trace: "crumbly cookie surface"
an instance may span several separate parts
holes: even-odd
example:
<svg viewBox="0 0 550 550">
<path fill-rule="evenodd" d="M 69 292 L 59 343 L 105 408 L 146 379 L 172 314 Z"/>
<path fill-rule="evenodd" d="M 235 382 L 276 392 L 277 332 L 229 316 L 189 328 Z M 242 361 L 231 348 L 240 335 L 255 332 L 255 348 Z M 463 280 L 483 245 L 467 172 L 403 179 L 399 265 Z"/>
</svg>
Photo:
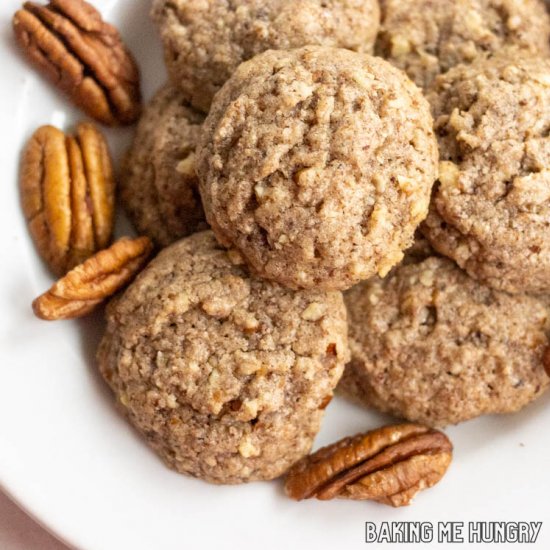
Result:
<svg viewBox="0 0 550 550">
<path fill-rule="evenodd" d="M 543 365 L 543 354 L 548 348 L 548 313 L 544 303 L 532 297 L 521 295 L 510 295 L 479 284 L 448 259 L 433 256 L 427 259 L 399 266 L 384 281 L 376 278 L 352 288 L 345 296 L 350 320 L 350 344 L 352 356 L 339 387 L 343 393 L 362 403 L 413 421 L 439 426 L 461 422 L 483 414 L 516 412 L 542 394 L 550 382 Z"/>
<path fill-rule="evenodd" d="M 198 190 L 198 182 L 195 170 L 195 150 L 201 125 L 204 120 L 204 115 L 190 107 L 178 89 L 171 86 L 166 86 L 159 90 L 145 109 L 138 126 L 133 143 L 126 156 L 120 182 L 120 193 L 121 201 L 133 224 L 140 233 L 150 237 L 159 246 L 167 246 L 178 239 L 207 227 Z"/>
<path fill-rule="evenodd" d="M 550 21 L 543 0 L 381 0 L 382 24 L 376 47 L 376 52 L 407 73 L 418 86 L 426 88 L 432 83 L 436 76 L 461 63 L 468 64 L 482 54 L 498 52 L 504 45 L 530 49 L 543 55 L 550 55 Z"/>
<path fill-rule="evenodd" d="M 417 87 L 402 73 L 381 59 L 341 49 L 308 47 L 287 52 L 270 50 L 241 65 L 217 96 L 203 127 L 197 154 L 197 168 L 206 216 L 220 241 L 239 250 L 251 268 L 260 276 L 294 288 L 344 289 L 377 273 L 384 274 L 403 258 L 402 250 L 412 243 L 415 228 L 426 217 L 432 185 L 436 177 L 438 153 L 428 106 Z"/>
<path fill-rule="evenodd" d="M 278 285 L 251 278 L 243 268 L 237 256 L 220 248 L 211 232 L 203 232 L 184 239 L 163 250 L 119 299 L 109 307 L 108 326 L 98 353 L 100 370 L 116 394 L 126 414 L 169 466 L 179 471 L 216 483 L 233 483 L 277 477 L 309 451 L 327 404 L 348 360 L 346 312 L 341 292 L 292 292 Z"/>
<path fill-rule="evenodd" d="M 372 51 L 379 24 L 379 0 L 222 0 L 154 0 L 152 15 L 160 30 L 165 50 L 166 63 L 173 82 L 179 86 L 195 106 L 207 112 L 214 95 L 241 63 L 268 49 L 290 49 L 310 45 L 348 48 L 359 51 Z"/>
<path fill-rule="evenodd" d="M 541 293 L 550 290 L 550 60 L 508 52 L 503 55 L 456 68 L 438 78 L 428 97 L 432 104 L 441 155 L 439 183 L 434 193 L 429 216 L 422 228 L 435 250 L 452 258 L 472 276 L 496 288 L 515 293 L 526 292 Z"/>
</svg>

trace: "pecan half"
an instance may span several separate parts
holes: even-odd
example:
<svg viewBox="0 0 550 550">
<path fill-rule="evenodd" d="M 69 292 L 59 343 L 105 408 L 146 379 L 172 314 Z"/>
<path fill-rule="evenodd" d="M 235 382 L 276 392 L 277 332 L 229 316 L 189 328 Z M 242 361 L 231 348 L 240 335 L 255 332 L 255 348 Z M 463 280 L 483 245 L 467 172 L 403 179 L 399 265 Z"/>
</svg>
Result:
<svg viewBox="0 0 550 550">
<path fill-rule="evenodd" d="M 346 438 L 332 445 L 323 448 L 304 458 L 293 466 L 287 476 L 285 488 L 289 497 L 299 500 L 315 497 L 321 500 L 328 500 L 336 497 L 361 500 L 373 500 L 397 507 L 409 504 L 417 493 L 436 484 L 444 475 L 452 459 L 452 444 L 443 433 L 420 425 L 405 424 L 384 427 L 367 433 Z"/>
<path fill-rule="evenodd" d="M 23 154 L 20 177 L 20 187 L 23 210 L 39 253 L 57 275 L 63 274 L 109 244 L 111 238 L 114 221 L 115 186 L 111 161 L 106 142 L 95 126 L 89 123 L 82 123 L 77 126 L 76 137 L 71 137 L 51 126 L 45 126 L 38 129 L 28 142 Z"/>
<path fill-rule="evenodd" d="M 33 302 L 33 309 L 36 316 L 45 320 L 71 319 L 83 316 L 89 313 L 104 300 L 118 291 L 133 279 L 144 265 L 153 248 L 152 243 L 148 237 L 141 237 L 136 239 L 123 238 L 114 243 L 110 248 L 101 251 L 68 273 L 47 291 Z"/>
<path fill-rule="evenodd" d="M 107 125 L 128 124 L 134 122 L 139 116 L 141 108 L 141 98 L 138 68 L 132 56 L 124 45 L 117 30 L 103 21 L 99 12 L 91 5 L 83 0 L 52 0 L 46 5 L 26 1 L 22 9 L 16 12 L 13 18 L 13 26 L 17 40 L 32 63 L 60 89 L 71 97 L 74 102 L 90 116 Z"/>
</svg>

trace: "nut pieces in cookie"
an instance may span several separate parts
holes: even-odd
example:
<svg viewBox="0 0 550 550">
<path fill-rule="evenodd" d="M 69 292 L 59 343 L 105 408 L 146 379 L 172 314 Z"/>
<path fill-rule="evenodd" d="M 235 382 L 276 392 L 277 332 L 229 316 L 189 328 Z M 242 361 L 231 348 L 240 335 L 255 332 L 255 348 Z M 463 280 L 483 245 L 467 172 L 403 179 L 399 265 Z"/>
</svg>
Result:
<svg viewBox="0 0 550 550">
<path fill-rule="evenodd" d="M 141 99 L 138 68 L 132 56 L 124 45 L 118 32 L 114 27 L 104 22 L 99 12 L 91 5 L 83 0 L 51 0 L 49 4 L 43 5 L 32 2 L 25 2 L 22 9 L 16 12 L 13 18 L 13 26 L 17 40 L 27 56 L 40 71 L 90 116 L 107 125 L 121 125 L 133 123 L 140 114 Z"/>
<path fill-rule="evenodd" d="M 231 0 L 153 0 L 151 16 L 158 27 L 164 47 L 166 66 L 172 82 L 178 86 L 195 107 L 207 112 L 215 94 L 230 77 L 241 63 L 267 50 L 289 50 L 307 45 L 318 45 L 330 47 L 340 47 L 358 51 L 371 51 L 379 26 L 380 12 L 378 0 Z"/>
<path fill-rule="evenodd" d="M 320 500 L 339 498 L 358 500 L 373 500 L 396 507 L 409 505 L 417 493 L 438 483 L 451 463 L 453 447 L 446 434 L 420 425 L 404 424 L 384 427 L 367 433 L 347 438 L 323 448 L 299 461 L 288 473 L 285 486 L 288 497 L 299 500 L 315 497 Z"/>
<path fill-rule="evenodd" d="M 427 220 L 422 227 L 424 234 L 436 251 L 451 258 L 472 277 L 494 288 L 511 293 L 547 294 L 550 289 L 550 169 L 549 161 L 550 141 L 550 60 L 545 57 L 535 57 L 510 48 L 488 59 L 480 58 L 470 65 L 459 65 L 437 78 L 427 97 L 432 105 L 441 156 L 439 184 L 434 191 Z"/>
<path fill-rule="evenodd" d="M 101 251 L 75 268 L 52 286 L 50 290 L 43 294 L 33 302 L 33 309 L 37 317 L 46 320 L 61 320 L 77 318 L 88 314 L 99 304 L 125 286 L 140 271 L 152 250 L 152 244 L 149 238 L 145 237 L 135 239 L 121 238 L 109 248 Z"/>
<path fill-rule="evenodd" d="M 194 234 L 164 249 L 117 300 L 107 308 L 107 328 L 97 354 L 99 369 L 112 388 L 129 419 L 145 436 L 148 443 L 172 469 L 215 483 L 233 484 L 279 477 L 310 450 L 328 401 L 348 359 L 346 311 L 340 292 L 294 292 L 273 283 L 252 277 L 243 266 L 234 264 L 229 253 L 218 245 L 211 231 Z M 313 316 L 303 314 L 312 310 L 319 314 Z"/>
<path fill-rule="evenodd" d="M 432 186 L 436 178 L 438 154 L 429 107 L 418 88 L 401 72 L 382 59 L 342 49 L 307 47 L 288 51 L 267 51 L 241 65 L 216 96 L 202 129 L 197 152 L 197 170 L 206 217 L 220 242 L 238 249 L 253 272 L 262 277 L 294 289 L 343 290 L 375 274 L 384 275 L 403 258 L 403 250 L 411 245 L 416 227 L 427 215 Z"/>
<path fill-rule="evenodd" d="M 550 20 L 542 0 L 384 0 L 381 4 L 382 18 L 381 30 L 377 39 L 376 52 L 406 73 L 420 87 L 427 89 L 437 76 L 460 64 L 469 64 L 480 56 L 496 53 L 507 45 L 533 51 L 547 57 L 550 52 Z"/>
<path fill-rule="evenodd" d="M 125 157 L 119 180 L 119 198 L 121 203 L 138 233 L 150 237 L 157 246 L 164 247 L 187 235 L 207 228 L 198 189 L 198 180 L 195 170 L 195 149 L 204 115 L 188 105 L 179 89 L 169 85 L 162 87 L 145 107 L 136 130 L 133 142 Z"/>
<path fill-rule="evenodd" d="M 472 279 L 451 261 L 425 251 L 419 254 L 419 247 L 384 279 L 373 278 L 356 286 L 346 294 L 352 358 L 339 385 L 340 391 L 360 403 L 411 421 L 437 427 L 462 422 L 484 414 L 509 413 L 518 411 L 539 397 L 550 388 L 550 381 L 542 365 L 548 349 L 548 308 L 542 299 L 527 295 L 512 295 L 492 289 Z"/>
<path fill-rule="evenodd" d="M 548 347 L 543 355 L 543 365 L 546 373 L 550 378 L 550 347 Z"/>
<path fill-rule="evenodd" d="M 20 188 L 23 211 L 36 246 L 41 256 L 56 275 L 61 275 L 88 258 L 95 252 L 108 246 L 111 238 L 114 221 L 114 202 L 115 186 L 111 161 L 106 142 L 95 126 L 89 123 L 82 123 L 77 126 L 76 137 L 67 136 L 61 131 L 51 126 L 45 126 L 38 129 L 29 140 L 23 153 L 20 176 Z"/>
</svg>

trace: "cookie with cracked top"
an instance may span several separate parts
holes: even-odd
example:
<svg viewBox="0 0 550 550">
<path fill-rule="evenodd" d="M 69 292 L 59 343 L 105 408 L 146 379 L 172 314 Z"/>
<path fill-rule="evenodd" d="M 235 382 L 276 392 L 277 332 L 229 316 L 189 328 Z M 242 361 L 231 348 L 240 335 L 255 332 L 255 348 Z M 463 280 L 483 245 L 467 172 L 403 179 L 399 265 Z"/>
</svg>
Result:
<svg viewBox="0 0 550 550">
<path fill-rule="evenodd" d="M 344 289 L 377 273 L 384 274 L 402 259 L 404 250 L 412 243 L 415 230 L 427 213 L 432 186 L 436 176 L 438 152 L 428 105 L 418 88 L 401 72 L 382 59 L 341 49 L 306 47 L 298 50 L 266 52 L 241 65 L 216 97 L 203 127 L 197 152 L 197 169 L 206 217 L 221 243 L 239 250 L 252 270 L 260 276 L 294 288 Z"/>
<path fill-rule="evenodd" d="M 173 469 L 215 483 L 237 483 L 278 477 L 309 451 L 335 387 L 349 358 L 346 312 L 341 293 L 316 291 L 293 292 L 278 285 L 251 277 L 236 254 L 227 251 L 218 245 L 212 233 L 208 231 L 181 240 L 160 252 L 122 296 L 108 307 L 107 328 L 98 353 L 99 368 L 116 395 L 124 412 L 165 462 Z"/>
<path fill-rule="evenodd" d="M 469 64 L 479 56 L 497 52 L 504 47 L 513 46 L 532 51 L 544 56 L 550 55 L 550 19 L 543 0 L 436 0 L 381 0 L 381 28 L 376 45 L 376 52 L 399 68 L 405 71 L 418 86 L 427 88 L 437 76 L 460 64 Z"/>
<path fill-rule="evenodd" d="M 385 280 L 374 278 L 351 289 L 345 296 L 349 317 L 350 343 L 352 358 L 339 385 L 339 390 L 355 401 L 404 418 L 431 426 L 454 424 L 485 414 L 516 412 L 526 406 L 548 389 L 550 378 L 544 369 L 549 349 L 548 310 L 544 301 L 525 295 L 511 295 L 483 285 L 472 279 L 448 259 L 437 256 L 425 258 L 417 256 L 396 268 Z"/>
<path fill-rule="evenodd" d="M 198 189 L 198 181 L 195 170 L 195 149 L 204 115 L 191 107 L 177 88 L 167 85 L 160 89 L 145 108 L 137 128 L 133 142 L 126 155 L 120 180 L 119 191 L 122 204 L 138 232 L 148 236 L 160 247 L 166 246 L 179 239 L 207 227 Z"/>
<path fill-rule="evenodd" d="M 438 252 L 452 258 L 474 278 L 495 288 L 514 293 L 546 293 L 550 288 L 550 59 L 530 56 L 514 49 L 504 51 L 490 59 L 481 59 L 470 65 L 457 67 L 438 78 L 428 94 L 433 110 L 441 157 L 439 182 L 435 189 L 429 215 L 422 227 L 423 233 Z"/>
<path fill-rule="evenodd" d="M 230 77 L 241 63 L 269 49 L 286 50 L 311 45 L 346 48 L 357 51 L 371 52 L 378 31 L 380 14 L 378 0 L 264 0 L 154 0 L 152 16 L 159 29 L 164 46 L 166 64 L 172 81 L 197 108 L 207 112 L 215 94 Z"/>
</svg>

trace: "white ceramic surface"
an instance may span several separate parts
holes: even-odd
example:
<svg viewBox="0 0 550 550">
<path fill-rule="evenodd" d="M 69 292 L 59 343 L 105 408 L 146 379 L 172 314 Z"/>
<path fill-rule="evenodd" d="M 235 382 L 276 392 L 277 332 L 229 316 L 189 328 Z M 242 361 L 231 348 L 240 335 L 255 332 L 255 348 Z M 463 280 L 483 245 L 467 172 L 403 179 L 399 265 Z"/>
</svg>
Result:
<svg viewBox="0 0 550 550">
<path fill-rule="evenodd" d="M 253 484 L 240 487 L 216 487 L 168 471 L 116 411 L 109 392 L 94 369 L 94 352 L 101 330 L 101 313 L 80 322 L 43 323 L 32 316 L 30 301 L 51 284 L 51 277 L 36 256 L 20 210 L 17 188 L 17 168 L 22 145 L 36 127 L 49 122 L 67 129 L 82 116 L 29 68 L 14 46 L 9 18 L 21 2 L 4 0 L 0 4 L 1 37 L 0 135 L 1 181 L 0 340 L 0 484 L 23 508 L 59 537 L 78 548 L 90 550 L 167 550 L 189 548 L 274 548 L 364 549 L 364 521 L 545 521 L 537 548 L 550 548 L 550 513 L 548 503 L 550 483 L 550 451 L 548 445 L 550 414 L 550 394 L 518 415 L 481 419 L 447 430 L 455 445 L 455 460 L 448 474 L 437 487 L 420 495 L 411 507 L 395 510 L 377 504 L 343 501 L 294 503 L 283 496 L 281 482 Z M 141 65 L 146 97 L 165 81 L 159 43 L 148 17 L 149 0 L 94 0 L 107 19 L 118 25 Z M 328 409 L 324 427 L 315 445 L 327 444 L 344 435 L 372 428 L 388 420 L 336 399 Z M 117 157 L 130 136 L 130 131 L 107 131 Z"/>
</svg>

